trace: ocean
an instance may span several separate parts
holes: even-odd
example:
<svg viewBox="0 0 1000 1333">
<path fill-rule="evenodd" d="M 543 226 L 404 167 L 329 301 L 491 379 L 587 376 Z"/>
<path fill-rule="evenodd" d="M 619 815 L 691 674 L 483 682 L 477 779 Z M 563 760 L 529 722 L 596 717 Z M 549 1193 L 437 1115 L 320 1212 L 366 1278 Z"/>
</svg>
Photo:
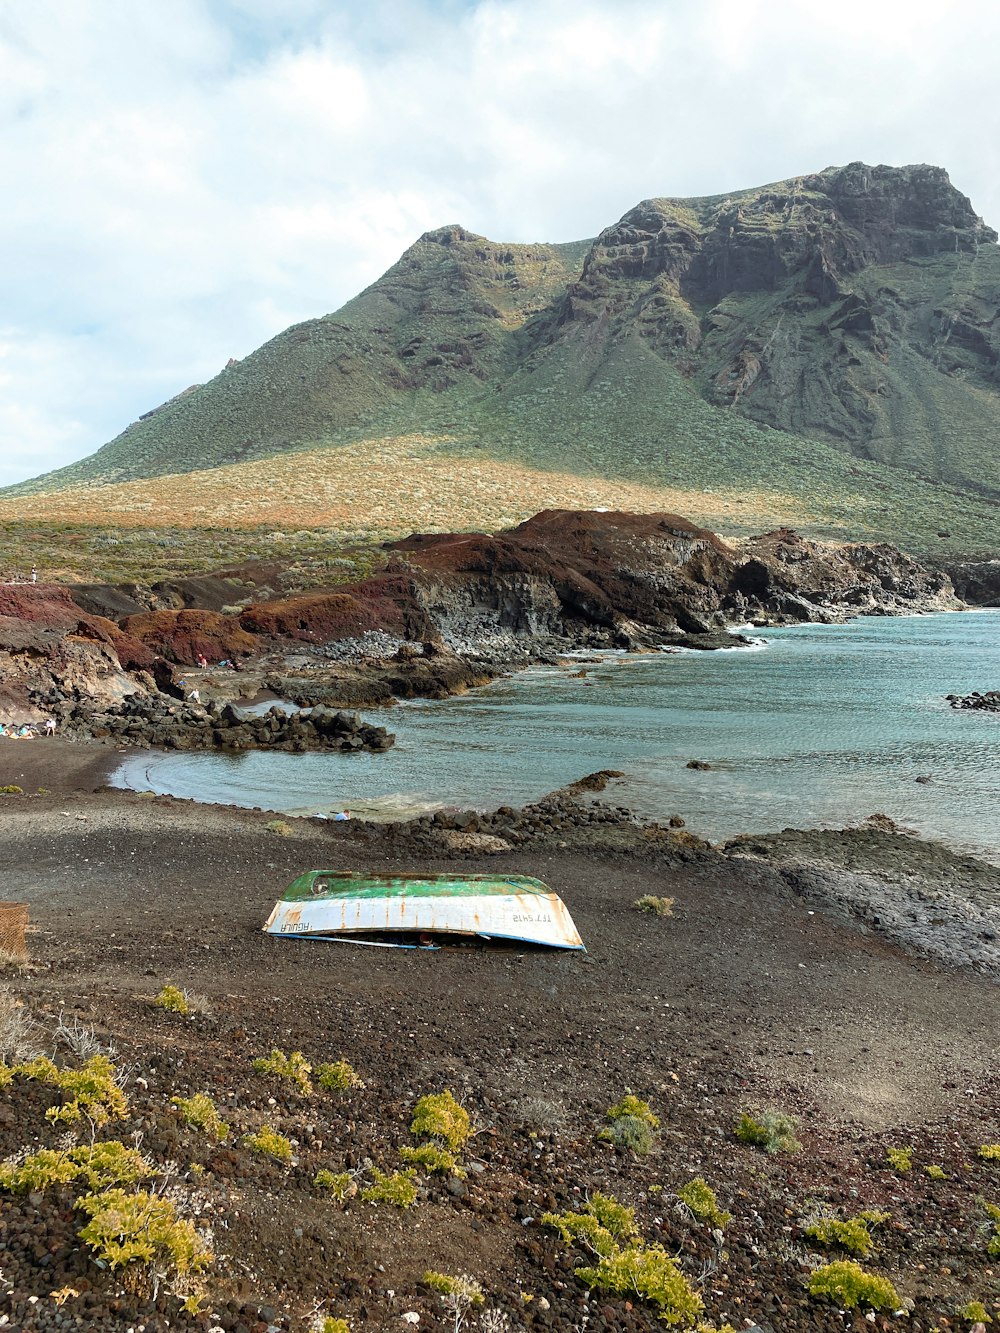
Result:
<svg viewBox="0 0 1000 1333">
<path fill-rule="evenodd" d="M 1000 862 L 1000 716 L 951 709 L 943 696 L 1000 687 L 1000 609 L 909 617 L 861 618 L 840 626 L 811 625 L 753 631 L 760 641 L 750 650 L 582 656 L 562 667 L 533 667 L 466 695 L 439 701 L 417 700 L 363 713 L 396 733 L 396 747 L 384 754 L 147 752 L 126 758 L 112 781 L 119 786 L 293 814 L 328 814 L 348 808 L 358 818 L 399 818 L 448 806 L 492 808 L 502 804 L 521 805 L 597 769 L 619 769 L 628 776 L 607 789 L 603 798 L 652 818 L 681 814 L 691 831 L 710 839 L 794 827 L 840 827 L 879 811 L 922 834 Z M 712 765 L 706 772 L 685 767 L 692 758 Z"/>
</svg>

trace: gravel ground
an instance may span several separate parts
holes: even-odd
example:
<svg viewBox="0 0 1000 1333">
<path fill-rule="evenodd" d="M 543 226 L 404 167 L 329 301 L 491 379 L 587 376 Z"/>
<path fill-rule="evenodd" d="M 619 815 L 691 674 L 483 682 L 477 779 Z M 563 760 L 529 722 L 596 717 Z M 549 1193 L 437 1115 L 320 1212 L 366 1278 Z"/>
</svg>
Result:
<svg viewBox="0 0 1000 1333">
<path fill-rule="evenodd" d="M 101 1134 L 139 1135 L 154 1161 L 178 1163 L 180 1193 L 214 1225 L 216 1259 L 204 1315 L 185 1315 L 165 1292 L 153 1303 L 95 1266 L 75 1237 L 80 1224 L 68 1187 L 0 1200 L 0 1314 L 14 1328 L 303 1328 L 318 1301 L 359 1328 L 405 1330 L 408 1311 L 426 1328 L 454 1327 L 440 1301 L 419 1280 L 426 1269 L 475 1275 L 510 1329 L 602 1330 L 662 1328 L 648 1303 L 586 1292 L 572 1271 L 587 1259 L 537 1222 L 546 1208 L 566 1209 L 597 1189 L 635 1207 L 643 1235 L 664 1245 L 700 1289 L 709 1319 L 781 1330 L 871 1328 L 869 1321 L 807 1296 L 811 1254 L 801 1223 L 819 1203 L 850 1213 L 872 1206 L 891 1212 L 868 1267 L 893 1279 L 907 1313 L 876 1315 L 876 1327 L 967 1327 L 953 1311 L 973 1299 L 1000 1306 L 999 1265 L 987 1258 L 988 1219 L 978 1199 L 1000 1200 L 1000 1164 L 977 1158 L 978 1145 L 998 1142 L 1000 991 L 971 945 L 960 968 L 925 957 L 928 933 L 891 938 L 895 919 L 861 910 L 857 876 L 879 882 L 884 899 L 927 892 L 948 871 L 950 892 L 983 880 L 975 862 L 885 831 L 762 838 L 723 854 L 654 835 L 632 823 L 543 828 L 503 855 L 429 854 L 427 830 L 291 820 L 292 836 L 276 836 L 267 815 L 99 789 L 114 753 L 42 740 L 8 743 L 0 753 L 0 782 L 49 793 L 2 798 L 3 896 L 31 904 L 31 968 L 7 971 L 2 987 L 39 1023 L 38 1043 L 50 1046 L 58 1014 L 73 1015 L 117 1048 L 116 1061 L 130 1071 L 128 1119 Z M 301 869 L 323 866 L 425 871 L 505 871 L 539 876 L 562 894 L 589 949 L 585 956 L 471 949 L 430 954 L 270 939 L 259 928 L 281 890 Z M 395 1169 L 415 1098 L 448 1086 L 470 1111 L 478 1131 L 466 1153 L 467 1179 L 424 1178 L 413 1209 L 351 1202 L 341 1209 L 311 1184 L 315 1170 Z M 303 1096 L 252 1070 L 252 1059 L 276 1046 L 316 1061 L 347 1058 L 367 1084 L 364 1090 Z M 57 1094 L 20 1078 L 0 1096 L 0 1157 L 57 1139 L 43 1112 Z M 652 1153 L 639 1157 L 596 1140 L 607 1109 L 628 1090 L 648 1100 L 662 1124 Z M 735 1141 L 732 1128 L 741 1111 L 770 1105 L 800 1117 L 801 1153 L 771 1157 Z M 674 1190 L 703 1174 L 733 1216 L 722 1245 L 675 1207 Z M 208 1090 L 235 1131 L 223 1146 L 179 1125 L 168 1098 Z M 251 1155 L 237 1136 L 267 1121 L 296 1141 L 287 1168 Z M 192 1017 L 162 1012 L 150 1000 L 167 980 L 203 998 Z M 675 898 L 671 917 L 645 916 L 631 906 L 644 893 Z M 912 1145 L 915 1169 L 903 1176 L 885 1166 L 886 1147 Z M 74 1289 L 61 1307 L 49 1293 Z"/>
</svg>

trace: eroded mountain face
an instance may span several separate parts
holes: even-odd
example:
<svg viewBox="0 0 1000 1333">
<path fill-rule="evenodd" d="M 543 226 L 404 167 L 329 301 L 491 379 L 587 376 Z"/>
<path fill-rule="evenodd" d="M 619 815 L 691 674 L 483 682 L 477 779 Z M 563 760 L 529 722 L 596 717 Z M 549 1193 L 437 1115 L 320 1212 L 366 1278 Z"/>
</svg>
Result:
<svg viewBox="0 0 1000 1333">
<path fill-rule="evenodd" d="M 180 394 L 133 425 L 90 458 L 45 479 L 45 487 L 188 471 L 268 456 L 291 448 L 418 432 L 448 435 L 489 450 L 515 450 L 532 464 L 630 476 L 640 452 L 643 475 L 668 474 L 696 438 L 703 442 L 686 485 L 713 484 L 717 458 L 703 441 L 717 438 L 728 465 L 747 442 L 745 419 L 982 493 L 1000 497 L 1000 464 L 993 444 L 1000 432 L 1000 252 L 996 237 L 940 168 L 853 165 L 712 199 L 647 199 L 591 241 L 556 245 L 500 245 L 453 225 L 427 233 L 379 280 L 336 313 L 292 327 L 209 382 Z"/>
</svg>

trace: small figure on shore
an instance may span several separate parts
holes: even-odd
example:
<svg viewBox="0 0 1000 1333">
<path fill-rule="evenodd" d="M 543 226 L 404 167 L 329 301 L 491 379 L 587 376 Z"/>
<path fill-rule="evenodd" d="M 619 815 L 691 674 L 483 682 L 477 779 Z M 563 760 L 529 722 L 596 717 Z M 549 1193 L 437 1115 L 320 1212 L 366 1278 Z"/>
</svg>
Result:
<svg viewBox="0 0 1000 1333">
<path fill-rule="evenodd" d="M 334 821 L 342 821 L 351 819 L 351 814 L 349 810 L 345 810 L 341 812 L 334 813 L 333 817 Z"/>
<path fill-rule="evenodd" d="M 34 584 L 37 582 L 37 569 L 33 566 L 31 570 L 31 583 Z"/>
<path fill-rule="evenodd" d="M 15 733 L 17 738 L 26 739 L 35 739 L 35 734 L 31 727 L 27 724 L 21 724 Z"/>
<path fill-rule="evenodd" d="M 200 704 L 200 690 L 194 687 L 191 692 L 189 697 L 190 701 L 196 704 Z"/>
<path fill-rule="evenodd" d="M 46 720 L 44 724 L 44 735 L 47 737 L 55 736 L 57 727 L 57 723 L 55 718 L 50 716 Z"/>
<path fill-rule="evenodd" d="M 203 653 L 199 653 L 197 656 L 197 663 L 200 668 L 204 669 L 208 667 L 208 663 L 207 659 Z"/>
</svg>

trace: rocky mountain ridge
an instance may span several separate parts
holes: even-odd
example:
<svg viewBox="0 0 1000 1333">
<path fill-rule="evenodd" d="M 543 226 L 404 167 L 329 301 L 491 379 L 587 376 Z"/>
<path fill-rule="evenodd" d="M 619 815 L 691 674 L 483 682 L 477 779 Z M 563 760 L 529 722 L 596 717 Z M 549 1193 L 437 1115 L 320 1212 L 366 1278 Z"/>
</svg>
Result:
<svg viewBox="0 0 1000 1333">
<path fill-rule="evenodd" d="M 991 503 L 1000 498 L 1000 465 L 991 444 L 1000 430 L 1000 253 L 995 236 L 940 167 L 851 165 L 709 199 L 646 199 L 593 241 L 556 245 L 502 245 L 453 225 L 425 233 L 382 278 L 336 313 L 292 327 L 208 383 L 183 392 L 133 425 L 89 459 L 26 485 L 37 490 L 203 469 L 319 444 L 341 445 L 412 430 L 436 433 L 445 448 L 517 457 L 534 466 L 691 485 L 781 486 L 805 495 L 816 488 L 830 448 L 971 492 Z M 850 473 L 840 465 L 840 486 L 850 487 Z"/>
</svg>

